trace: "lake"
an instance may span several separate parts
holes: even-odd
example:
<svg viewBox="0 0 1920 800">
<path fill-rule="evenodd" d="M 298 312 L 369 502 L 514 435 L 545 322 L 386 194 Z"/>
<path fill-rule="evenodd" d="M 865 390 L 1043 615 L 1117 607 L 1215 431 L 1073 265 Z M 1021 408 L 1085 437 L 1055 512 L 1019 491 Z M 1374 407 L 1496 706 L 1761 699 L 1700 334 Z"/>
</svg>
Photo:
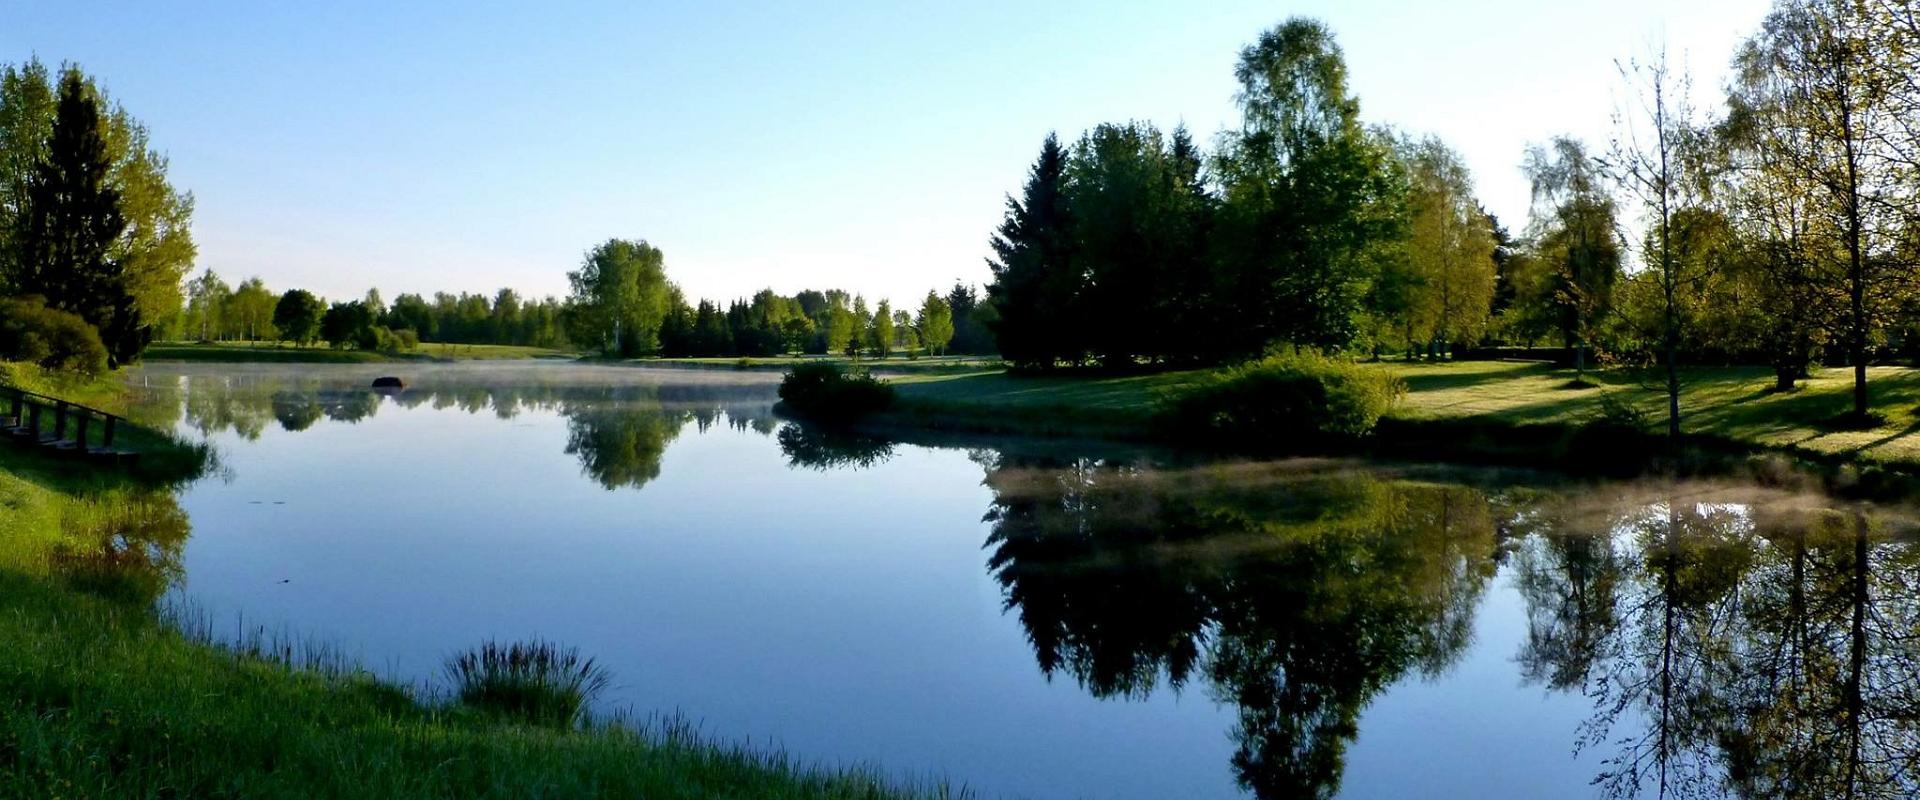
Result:
<svg viewBox="0 0 1920 800">
<path fill-rule="evenodd" d="M 236 632 L 261 627 L 333 645 L 386 678 L 433 687 L 448 655 L 486 640 L 538 636 L 580 647 L 615 675 L 601 708 L 684 715 L 708 735 L 827 764 L 868 763 L 906 779 L 945 777 L 986 797 L 1058 798 L 1768 796 L 1913 796 L 1920 779 L 1920 553 L 1910 543 L 1913 515 L 1776 490 L 1708 483 L 1582 483 L 1519 472 L 1325 460 L 1215 461 L 1126 448 L 1007 442 L 914 444 L 825 431 L 775 417 L 775 374 L 524 363 L 366 366 L 151 365 L 133 373 L 142 417 L 214 444 L 220 468 L 177 493 L 192 532 L 162 549 L 169 598 Z M 391 396 L 366 389 L 373 377 L 392 373 L 411 385 Z"/>
</svg>

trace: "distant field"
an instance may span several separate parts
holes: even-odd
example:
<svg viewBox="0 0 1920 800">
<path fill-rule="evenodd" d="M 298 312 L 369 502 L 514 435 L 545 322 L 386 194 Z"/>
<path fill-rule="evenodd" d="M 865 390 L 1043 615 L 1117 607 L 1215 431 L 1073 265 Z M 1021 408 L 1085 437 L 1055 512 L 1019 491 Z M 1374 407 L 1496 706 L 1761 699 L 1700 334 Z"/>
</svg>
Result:
<svg viewBox="0 0 1920 800">
<path fill-rule="evenodd" d="M 1772 374 L 1766 368 L 1689 368 L 1683 372 L 1683 430 L 1763 445 L 1789 447 L 1866 459 L 1920 463 L 1920 369 L 1876 366 L 1868 371 L 1873 408 L 1886 422 L 1871 430 L 1842 430 L 1829 423 L 1850 408 L 1851 372 L 1841 368 L 1819 370 L 1792 392 L 1772 393 Z M 944 376 L 896 377 L 902 415 L 1008 430 L 1142 433 L 1163 398 L 1196 380 L 1203 372 L 1181 371 L 1138 376 L 1070 375 L 1022 378 L 999 372 Z M 1391 416 L 1408 420 L 1469 420 L 1516 424 L 1579 423 L 1599 415 L 1603 396 L 1612 396 L 1646 413 L 1650 428 L 1664 429 L 1665 397 L 1658 375 L 1626 370 L 1588 371 L 1597 388 L 1569 389 L 1574 371 L 1536 364 L 1500 362 L 1418 363 L 1385 362 L 1366 366 L 1402 375 L 1410 391 Z"/>
<path fill-rule="evenodd" d="M 287 344 L 249 343 L 205 344 L 204 343 L 157 343 L 147 349 L 143 357 L 149 361 L 198 361 L 256 363 L 370 363 L 430 360 L 492 360 L 542 358 L 568 358 L 573 354 L 551 349 L 504 345 L 423 343 L 414 350 L 393 354 L 353 350 L 340 350 L 322 346 L 299 346 Z"/>
</svg>

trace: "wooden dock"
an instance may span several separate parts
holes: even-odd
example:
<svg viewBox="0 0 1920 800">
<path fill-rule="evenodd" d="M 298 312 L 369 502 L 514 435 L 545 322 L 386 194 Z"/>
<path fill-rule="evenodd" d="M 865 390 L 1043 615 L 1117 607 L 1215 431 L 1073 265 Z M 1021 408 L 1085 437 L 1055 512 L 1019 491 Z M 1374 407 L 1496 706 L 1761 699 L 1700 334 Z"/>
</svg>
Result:
<svg viewBox="0 0 1920 800">
<path fill-rule="evenodd" d="M 129 465 L 139 458 L 137 453 L 116 446 L 116 430 L 126 422 L 123 418 L 83 405 L 15 388 L 0 386 L 0 433 L 18 445 L 39 448 L 51 453 L 116 465 Z"/>
</svg>

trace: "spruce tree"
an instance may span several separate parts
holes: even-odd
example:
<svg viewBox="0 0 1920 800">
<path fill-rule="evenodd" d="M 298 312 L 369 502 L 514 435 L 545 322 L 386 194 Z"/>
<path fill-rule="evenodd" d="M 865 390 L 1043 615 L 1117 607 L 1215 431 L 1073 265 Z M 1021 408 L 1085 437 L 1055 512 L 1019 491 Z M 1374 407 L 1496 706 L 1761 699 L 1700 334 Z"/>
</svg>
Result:
<svg viewBox="0 0 1920 800">
<path fill-rule="evenodd" d="M 110 258 L 111 247 L 127 228 L 119 193 L 108 185 L 110 162 L 97 100 L 77 72 L 68 72 L 61 81 L 55 120 L 46 153 L 28 187 L 27 206 L 18 235 L 21 256 L 14 288 L 18 293 L 43 296 L 49 306 L 77 314 L 98 329 L 114 364 L 124 364 L 136 357 L 150 338 L 150 329 L 142 325 L 121 264 Z"/>
<path fill-rule="evenodd" d="M 995 278 L 987 290 L 999 316 L 992 327 L 1002 356 L 1017 366 L 1046 368 L 1060 360 L 1077 361 L 1084 359 L 1073 302 L 1083 283 L 1075 271 L 1071 249 L 1071 215 L 1065 190 L 1068 156 L 1055 135 L 1049 135 L 1032 169 L 1020 200 L 1008 197 L 1006 217 L 990 242 L 996 257 L 988 262 Z"/>
</svg>

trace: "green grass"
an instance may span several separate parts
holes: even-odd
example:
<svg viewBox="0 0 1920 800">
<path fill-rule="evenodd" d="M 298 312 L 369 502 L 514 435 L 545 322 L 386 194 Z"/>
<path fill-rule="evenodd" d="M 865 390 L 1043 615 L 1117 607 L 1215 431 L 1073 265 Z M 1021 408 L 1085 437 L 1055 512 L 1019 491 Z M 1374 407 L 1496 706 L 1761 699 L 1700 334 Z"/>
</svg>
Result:
<svg viewBox="0 0 1920 800">
<path fill-rule="evenodd" d="M 1884 420 L 1876 427 L 1855 431 L 1834 423 L 1851 408 L 1852 370 L 1837 368 L 1818 370 L 1792 392 L 1773 392 L 1772 371 L 1762 368 L 1691 368 L 1684 370 L 1681 403 L 1683 431 L 1751 444 L 1863 460 L 1920 465 L 1920 370 L 1903 367 L 1875 367 L 1867 370 L 1872 410 Z M 1373 368 L 1396 370 L 1409 384 L 1410 392 L 1394 416 L 1411 420 L 1471 419 L 1514 425 L 1579 423 L 1600 414 L 1601 397 L 1611 397 L 1645 413 L 1654 429 L 1664 431 L 1667 399 L 1659 375 L 1649 372 L 1617 370 L 1588 373 L 1588 380 L 1600 385 L 1591 389 L 1566 389 L 1574 373 L 1544 366 L 1498 362 L 1465 362 L 1433 365 L 1383 364 Z"/>
<path fill-rule="evenodd" d="M 1920 369 L 1876 366 L 1868 371 L 1872 406 L 1883 422 L 1866 430 L 1850 430 L 1835 421 L 1850 409 L 1851 371 L 1839 368 L 1818 370 L 1795 391 L 1773 392 L 1771 371 L 1764 368 L 1690 368 L 1683 371 L 1682 430 L 1755 446 L 1787 449 L 1845 459 L 1920 466 Z M 1163 398 L 1192 384 L 1203 372 L 1179 371 L 1132 376 L 1076 375 L 1025 377 L 1000 372 L 945 376 L 895 377 L 900 409 L 885 421 L 1014 433 L 1093 435 L 1151 439 L 1153 419 Z M 1499 427 L 1576 425 L 1599 416 L 1605 396 L 1645 412 L 1651 430 L 1664 431 L 1666 397 L 1658 374 L 1634 370 L 1588 370 L 1587 377 L 1597 387 L 1572 390 L 1573 371 L 1539 364 L 1502 362 L 1414 363 L 1384 362 L 1366 368 L 1392 371 L 1404 377 L 1410 391 L 1388 418 L 1400 422 L 1464 422 Z"/>
<path fill-rule="evenodd" d="M 897 392 L 896 411 L 889 413 L 887 422 L 957 427 L 989 432 L 1139 438 L 1146 436 L 1162 399 L 1198 381 L 1204 371 L 1178 371 L 1139 375 L 1071 375 L 1025 376 L 995 371 L 974 374 L 900 377 L 893 380 Z"/>
<path fill-rule="evenodd" d="M 574 731 L 499 723 L 478 714 L 418 704 L 402 692 L 359 673 L 302 668 L 197 642 L 140 609 L 67 590 L 19 573 L 0 572 L 0 797 L 441 798 L 445 797 L 862 798 L 937 796 L 937 791 L 909 792 L 866 772 L 811 770 L 779 755 L 764 755 L 704 743 L 681 728 L 600 724 Z"/>
<path fill-rule="evenodd" d="M 344 364 L 397 362 L 437 360 L 449 361 L 545 358 L 570 358 L 571 354 L 553 349 L 504 345 L 423 343 L 413 350 L 393 354 L 355 350 L 343 350 L 320 346 L 302 346 L 268 343 L 176 343 L 157 343 L 148 348 L 143 357 L 146 361 L 185 361 L 239 363 L 321 363 Z"/>
</svg>

